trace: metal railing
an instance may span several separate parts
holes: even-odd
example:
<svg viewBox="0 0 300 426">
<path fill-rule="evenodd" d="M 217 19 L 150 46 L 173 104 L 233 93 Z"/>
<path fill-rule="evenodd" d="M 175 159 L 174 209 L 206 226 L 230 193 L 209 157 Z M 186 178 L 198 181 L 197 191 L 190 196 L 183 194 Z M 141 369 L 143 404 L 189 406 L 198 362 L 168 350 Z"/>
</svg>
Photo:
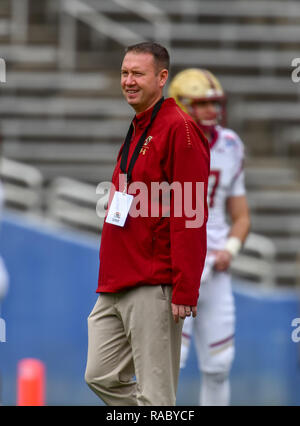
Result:
<svg viewBox="0 0 300 426">
<path fill-rule="evenodd" d="M 5 198 L 4 196 L 5 203 L 8 207 L 12 206 L 25 212 L 40 212 L 42 208 L 43 177 L 39 170 L 35 167 L 6 158 L 2 158 L 0 161 L 0 179 L 3 183 Z"/>
<path fill-rule="evenodd" d="M 170 48 L 171 36 L 171 24 L 167 13 L 153 4 L 147 1 L 143 0 L 114 0 L 115 3 L 132 12 L 139 16 L 146 21 L 150 22 L 154 28 L 154 35 L 156 40 L 161 42 L 165 47 Z"/>
<path fill-rule="evenodd" d="M 261 285 L 268 287 L 274 287 L 276 284 L 276 276 L 274 268 L 276 253 L 276 249 L 275 245 L 270 238 L 268 238 L 262 235 L 251 232 L 248 237 L 241 252 L 231 263 L 231 271 L 236 276 L 245 277 Z"/>
</svg>

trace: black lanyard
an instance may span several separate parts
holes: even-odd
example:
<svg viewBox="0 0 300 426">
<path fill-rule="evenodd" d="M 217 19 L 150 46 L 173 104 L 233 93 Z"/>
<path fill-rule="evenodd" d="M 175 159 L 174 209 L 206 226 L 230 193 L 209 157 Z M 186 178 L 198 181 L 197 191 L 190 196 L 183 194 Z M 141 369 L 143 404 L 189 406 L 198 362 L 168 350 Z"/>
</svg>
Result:
<svg viewBox="0 0 300 426">
<path fill-rule="evenodd" d="M 127 172 L 126 171 L 127 164 L 130 144 L 134 127 L 132 122 L 130 126 L 125 140 L 123 149 L 122 154 L 120 166 L 122 173 L 127 174 L 127 183 L 129 183 L 131 179 L 132 173 L 133 168 L 137 159 L 142 146 L 143 146 L 147 133 L 158 113 L 164 100 L 163 96 L 155 105 L 153 109 L 150 122 L 144 131 L 138 142 L 134 151 L 131 158 Z"/>
</svg>

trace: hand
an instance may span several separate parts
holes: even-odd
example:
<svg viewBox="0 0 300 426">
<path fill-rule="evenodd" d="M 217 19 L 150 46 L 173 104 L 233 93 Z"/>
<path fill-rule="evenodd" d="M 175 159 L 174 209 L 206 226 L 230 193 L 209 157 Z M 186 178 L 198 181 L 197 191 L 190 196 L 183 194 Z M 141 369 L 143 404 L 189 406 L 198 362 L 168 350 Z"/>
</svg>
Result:
<svg viewBox="0 0 300 426">
<path fill-rule="evenodd" d="M 179 318 L 184 319 L 187 317 L 185 316 L 191 316 L 196 317 L 197 313 L 197 306 L 179 305 L 171 303 L 172 308 L 172 312 L 175 323 L 178 323 L 179 319 Z"/>
<path fill-rule="evenodd" d="M 229 267 L 232 259 L 232 255 L 226 250 L 217 250 L 213 253 L 215 254 L 215 258 L 214 269 L 218 271 L 226 271 Z"/>
</svg>

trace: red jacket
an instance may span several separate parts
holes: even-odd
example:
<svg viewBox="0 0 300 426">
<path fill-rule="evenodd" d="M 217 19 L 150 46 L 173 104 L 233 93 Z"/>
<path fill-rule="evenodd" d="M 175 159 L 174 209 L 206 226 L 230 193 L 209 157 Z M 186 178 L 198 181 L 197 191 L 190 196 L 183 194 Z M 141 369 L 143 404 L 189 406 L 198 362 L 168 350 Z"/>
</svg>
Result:
<svg viewBox="0 0 300 426">
<path fill-rule="evenodd" d="M 156 118 L 148 132 L 147 137 L 136 162 L 132 174 L 132 183 L 143 182 L 148 188 L 148 200 L 147 215 L 132 217 L 129 213 L 124 228 L 104 222 L 101 240 L 100 255 L 100 266 L 97 292 L 117 292 L 140 285 L 173 284 L 172 303 L 195 306 L 198 300 L 200 281 L 206 254 L 206 223 L 208 214 L 207 205 L 207 183 L 210 167 L 210 153 L 207 140 L 194 121 L 178 107 L 173 99 L 169 98 L 165 100 Z M 150 216 L 151 210 L 155 207 L 162 209 L 162 197 L 151 201 L 151 186 L 152 182 L 179 182 L 183 188 L 184 182 L 191 182 L 193 201 L 196 196 L 196 182 L 204 182 L 204 194 L 202 207 L 204 211 L 203 226 L 195 228 L 186 228 L 186 221 L 193 219 L 184 215 L 184 190 L 182 198 L 182 217 L 176 217 L 175 206 L 171 204 L 168 217 L 160 211 L 159 217 Z M 134 117 L 134 130 L 130 146 L 127 168 L 134 149 L 145 128 L 150 121 L 152 108 Z M 119 180 L 122 145 L 112 179 L 113 186 L 119 191 Z M 133 205 L 138 199 L 139 192 L 129 186 L 128 193 L 136 195 Z M 135 209 L 139 209 L 142 203 L 147 201 L 147 194 L 141 201 L 140 206 L 135 203 Z M 109 196 L 111 201 L 114 189 Z M 171 199 L 175 199 L 174 194 Z"/>
</svg>

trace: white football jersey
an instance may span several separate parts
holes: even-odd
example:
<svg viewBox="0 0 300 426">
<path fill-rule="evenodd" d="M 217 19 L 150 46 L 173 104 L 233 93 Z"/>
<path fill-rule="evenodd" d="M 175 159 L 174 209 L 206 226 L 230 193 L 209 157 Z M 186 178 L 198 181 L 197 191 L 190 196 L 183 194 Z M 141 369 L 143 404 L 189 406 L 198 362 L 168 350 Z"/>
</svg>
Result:
<svg viewBox="0 0 300 426">
<path fill-rule="evenodd" d="M 235 132 L 220 126 L 216 126 L 216 134 L 211 143 L 211 162 L 208 186 L 208 203 L 209 213 L 207 225 L 207 246 L 208 250 L 223 249 L 230 227 L 227 221 L 226 212 L 226 201 L 228 197 L 245 195 L 244 172 L 243 164 L 244 160 L 244 150 L 243 143 Z"/>
</svg>

